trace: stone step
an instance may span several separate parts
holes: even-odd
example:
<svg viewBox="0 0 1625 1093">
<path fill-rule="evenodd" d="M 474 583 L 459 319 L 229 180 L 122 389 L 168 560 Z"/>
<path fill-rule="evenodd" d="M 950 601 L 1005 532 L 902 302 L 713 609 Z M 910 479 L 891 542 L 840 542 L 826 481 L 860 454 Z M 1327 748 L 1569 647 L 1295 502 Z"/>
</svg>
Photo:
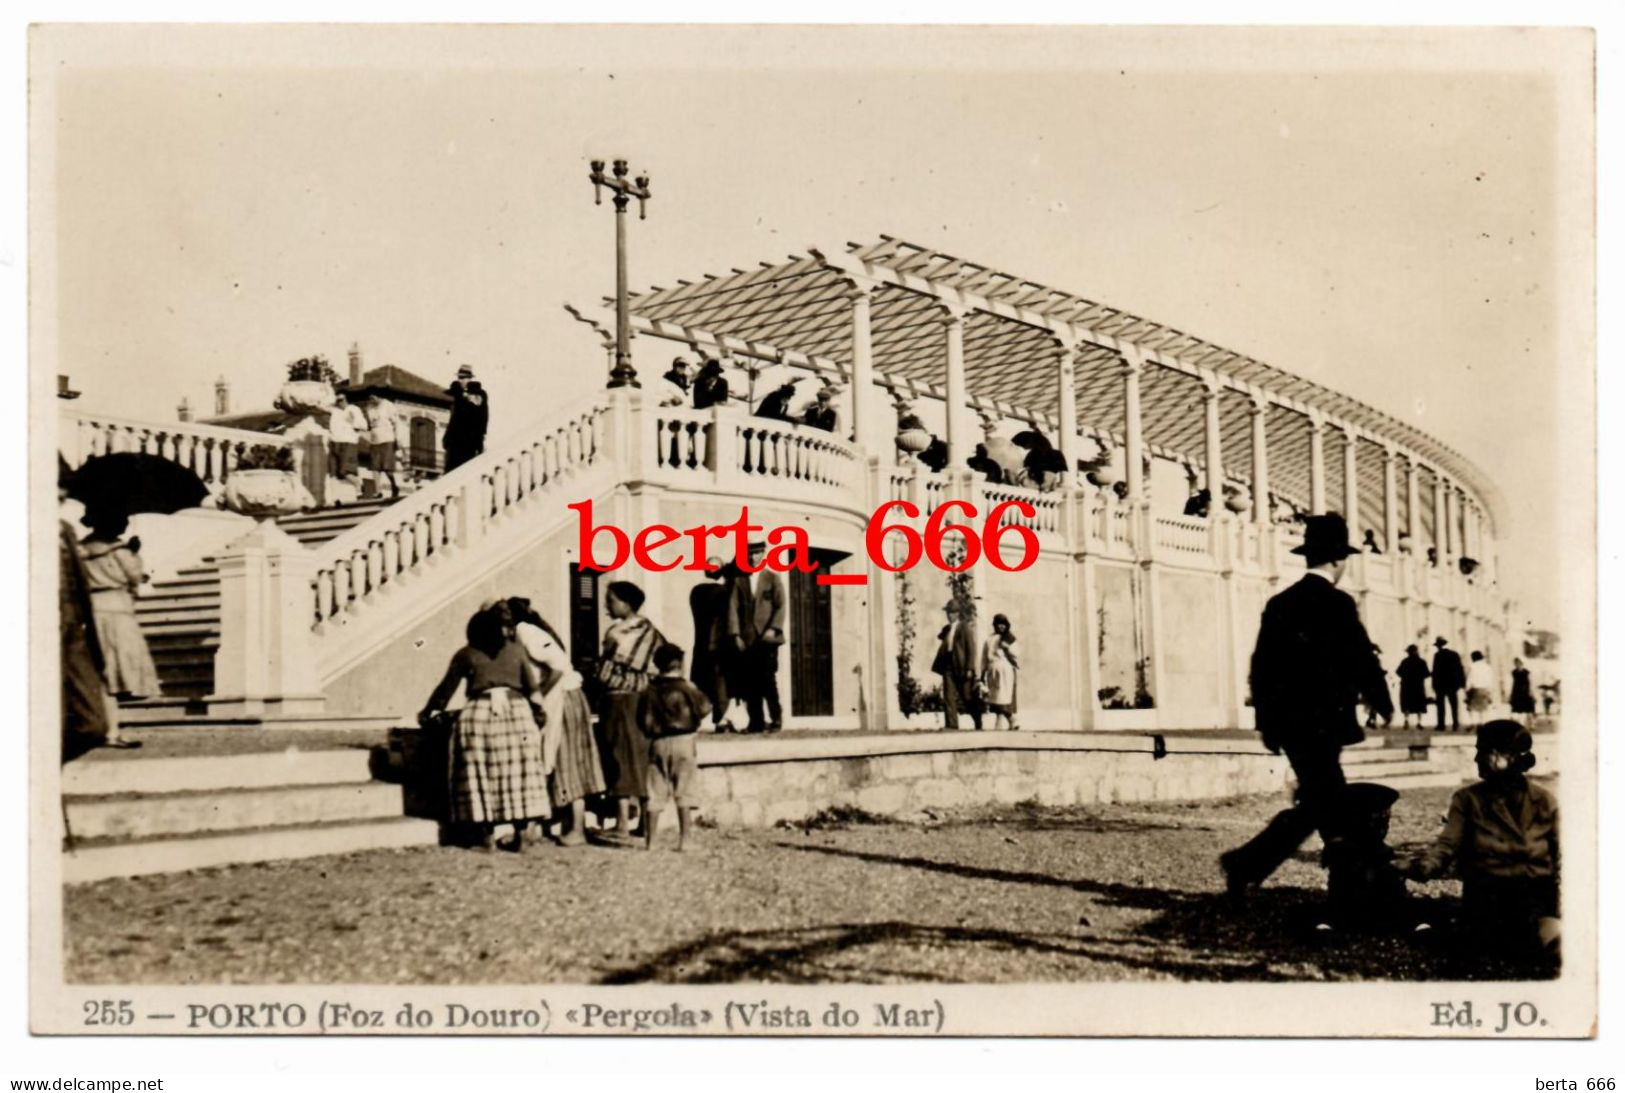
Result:
<svg viewBox="0 0 1625 1093">
<path fill-rule="evenodd" d="M 293 749 L 232 755 L 156 758 L 95 757 L 78 760 L 62 768 L 62 793 L 72 797 L 96 797 L 133 794 L 157 794 L 238 789 L 365 783 L 371 780 L 370 749 L 356 747 L 307 751 Z"/>
<path fill-rule="evenodd" d="M 205 604 L 187 605 L 148 604 L 137 608 L 136 615 L 138 622 L 147 634 L 195 631 L 207 632 L 218 630 L 221 613 L 219 602 Z"/>
<path fill-rule="evenodd" d="M 249 789 L 205 790 L 151 795 L 137 794 L 64 798 L 68 827 L 76 838 L 140 840 L 153 837 L 397 817 L 403 814 L 402 787 L 381 782 L 348 782 L 334 785 L 302 785 Z"/>
<path fill-rule="evenodd" d="M 1343 763 L 1345 773 L 1349 781 L 1382 781 L 1389 776 L 1445 772 L 1448 768 L 1429 760 L 1402 758 L 1402 759 L 1370 763 Z"/>
<path fill-rule="evenodd" d="M 1400 791 L 1427 788 L 1457 788 L 1472 780 L 1458 773 L 1445 771 L 1432 771 L 1423 773 L 1397 774 L 1367 778 L 1362 778 L 1363 781 L 1372 781 Z"/>
<path fill-rule="evenodd" d="M 232 832 L 132 840 L 87 841 L 64 854 L 63 881 L 71 885 L 105 879 L 370 850 L 438 845 L 440 829 L 434 821 L 396 816 L 392 818 L 253 829 Z"/>
<path fill-rule="evenodd" d="M 1401 747 L 1379 747 L 1377 748 L 1363 748 L 1345 749 L 1342 759 L 1345 767 L 1370 763 L 1381 763 L 1407 760 L 1411 758 L 1410 749 Z"/>
</svg>

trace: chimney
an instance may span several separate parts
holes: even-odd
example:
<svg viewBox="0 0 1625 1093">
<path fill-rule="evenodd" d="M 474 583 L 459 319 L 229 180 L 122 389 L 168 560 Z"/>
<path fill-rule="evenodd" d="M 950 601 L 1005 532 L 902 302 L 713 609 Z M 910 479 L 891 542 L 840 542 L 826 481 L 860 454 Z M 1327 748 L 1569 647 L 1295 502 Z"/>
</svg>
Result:
<svg viewBox="0 0 1625 1093">
<path fill-rule="evenodd" d="M 230 413 L 229 387 L 223 375 L 218 377 L 215 386 L 215 415 L 219 417 Z"/>
<path fill-rule="evenodd" d="M 349 386 L 356 389 L 362 387 L 363 369 L 361 353 L 358 343 L 353 343 L 348 352 L 349 370 Z"/>
<path fill-rule="evenodd" d="M 183 396 L 177 407 L 177 419 L 181 422 L 188 422 L 192 421 L 192 411 L 189 400 Z"/>
</svg>

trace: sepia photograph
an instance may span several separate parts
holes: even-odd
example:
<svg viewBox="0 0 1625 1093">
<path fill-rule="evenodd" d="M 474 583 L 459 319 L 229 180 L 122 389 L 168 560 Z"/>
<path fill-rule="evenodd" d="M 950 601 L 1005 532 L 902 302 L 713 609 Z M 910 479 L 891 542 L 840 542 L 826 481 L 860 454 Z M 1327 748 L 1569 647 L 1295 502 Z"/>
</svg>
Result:
<svg viewBox="0 0 1625 1093">
<path fill-rule="evenodd" d="M 1588 29 L 1263 27 L 38 25 L 29 31 L 30 861 L 32 1028 L 38 1034 L 1595 1037 L 1598 927 L 1594 36 Z"/>
</svg>

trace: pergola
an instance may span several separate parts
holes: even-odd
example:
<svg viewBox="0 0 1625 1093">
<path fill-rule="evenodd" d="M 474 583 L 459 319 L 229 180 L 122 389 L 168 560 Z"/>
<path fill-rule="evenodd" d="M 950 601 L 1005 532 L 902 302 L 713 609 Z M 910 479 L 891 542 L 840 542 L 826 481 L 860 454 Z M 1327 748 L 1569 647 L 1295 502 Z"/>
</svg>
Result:
<svg viewBox="0 0 1625 1093">
<path fill-rule="evenodd" d="M 974 409 L 1023 420 L 1050 431 L 1070 460 L 1085 433 L 1122 447 L 1131 498 L 1146 489 L 1137 454 L 1147 452 L 1205 468 L 1207 487 L 1238 480 L 1252 487 L 1256 519 L 1268 521 L 1268 494 L 1281 493 L 1313 511 L 1342 510 L 1356 527 L 1378 529 L 1392 549 L 1402 528 L 1450 556 L 1479 553 L 1502 509 L 1497 489 L 1476 467 L 1440 441 L 1344 394 L 1153 320 L 892 237 L 809 251 L 806 255 L 631 296 L 631 329 L 717 352 L 809 368 L 852 384 L 854 429 L 881 410 L 870 403 L 875 386 L 944 400 L 951 461 L 958 466 L 978 438 L 968 419 Z"/>
</svg>

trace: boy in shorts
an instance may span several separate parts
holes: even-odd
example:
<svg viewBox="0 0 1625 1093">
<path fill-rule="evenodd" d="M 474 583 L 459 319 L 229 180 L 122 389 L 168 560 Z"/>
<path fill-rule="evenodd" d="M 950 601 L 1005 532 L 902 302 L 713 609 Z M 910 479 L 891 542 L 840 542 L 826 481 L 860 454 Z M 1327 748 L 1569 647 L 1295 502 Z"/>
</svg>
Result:
<svg viewBox="0 0 1625 1093">
<path fill-rule="evenodd" d="M 669 642 L 657 649 L 652 660 L 658 673 L 639 695 L 637 719 L 642 732 L 649 738 L 650 758 L 646 795 L 640 799 L 640 811 L 644 819 L 645 849 L 652 849 L 661 809 L 668 796 L 676 802 L 679 824 L 678 852 L 683 850 L 692 821 L 693 805 L 699 777 L 696 753 L 696 731 L 711 708 L 708 698 L 683 676 L 684 650 Z"/>
</svg>

